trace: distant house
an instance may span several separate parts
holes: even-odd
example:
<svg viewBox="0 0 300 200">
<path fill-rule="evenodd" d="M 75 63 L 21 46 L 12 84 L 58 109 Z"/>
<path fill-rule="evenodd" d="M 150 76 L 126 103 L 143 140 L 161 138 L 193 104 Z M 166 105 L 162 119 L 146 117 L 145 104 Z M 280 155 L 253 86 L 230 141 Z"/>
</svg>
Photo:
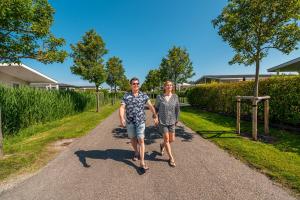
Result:
<svg viewBox="0 0 300 200">
<path fill-rule="evenodd" d="M 189 83 L 180 83 L 176 85 L 178 87 L 176 88 L 178 91 L 185 90 L 188 88 L 192 87 L 193 85 Z"/>
<path fill-rule="evenodd" d="M 274 67 L 268 69 L 267 71 L 270 72 L 276 72 L 278 74 L 281 72 L 298 72 L 299 75 L 300 73 L 300 57 L 297 58 L 292 60 L 281 64 Z"/>
<path fill-rule="evenodd" d="M 63 83 L 59 83 L 58 85 L 60 90 L 75 90 L 75 89 L 79 87 L 77 86 L 76 86 L 68 84 Z"/>
<path fill-rule="evenodd" d="M 196 79 L 195 84 L 199 84 L 215 82 L 235 82 L 244 81 L 255 80 L 255 75 L 206 75 L 204 76 L 203 76 L 197 80 Z M 261 74 L 263 75 L 259 75 L 259 79 L 267 79 L 271 77 L 273 75 Z"/>
<path fill-rule="evenodd" d="M 77 86 L 76 89 L 82 91 L 96 91 L 96 87 L 94 86 Z M 100 86 L 99 89 L 102 89 Z"/>
<path fill-rule="evenodd" d="M 35 87 L 50 89 L 58 89 L 58 85 L 56 81 L 41 73 L 23 64 L 7 64 L 3 63 L 1 64 L 0 65 L 0 83 L 6 85 L 13 87 L 18 87 L 24 85 Z"/>
</svg>

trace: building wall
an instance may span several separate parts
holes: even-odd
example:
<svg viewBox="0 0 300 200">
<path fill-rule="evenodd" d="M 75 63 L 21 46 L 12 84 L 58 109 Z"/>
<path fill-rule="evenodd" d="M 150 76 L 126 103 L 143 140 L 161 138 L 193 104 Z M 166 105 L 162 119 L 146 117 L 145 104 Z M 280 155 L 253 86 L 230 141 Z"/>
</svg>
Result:
<svg viewBox="0 0 300 200">
<path fill-rule="evenodd" d="M 8 74 L 4 73 L 0 71 L 0 83 L 3 84 L 10 86 L 12 86 L 12 87 L 17 85 L 21 86 L 22 85 L 29 85 L 29 82 L 27 82 L 23 80 L 17 78 Z"/>
</svg>

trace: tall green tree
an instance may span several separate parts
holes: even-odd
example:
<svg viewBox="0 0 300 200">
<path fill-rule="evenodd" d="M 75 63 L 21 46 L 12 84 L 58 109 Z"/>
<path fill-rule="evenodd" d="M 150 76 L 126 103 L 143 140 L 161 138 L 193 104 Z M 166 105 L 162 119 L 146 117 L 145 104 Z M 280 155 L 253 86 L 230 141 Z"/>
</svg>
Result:
<svg viewBox="0 0 300 200">
<path fill-rule="evenodd" d="M 120 86 L 120 90 L 123 91 L 129 91 L 131 88 L 129 79 L 128 79 L 125 75 L 122 79 Z"/>
<path fill-rule="evenodd" d="M 112 98 L 112 104 L 116 103 L 115 102 L 117 90 L 117 87 L 120 87 L 125 76 L 125 71 L 122 64 L 122 60 L 120 58 L 116 57 L 113 57 L 109 59 L 106 64 L 107 78 L 106 82 L 111 88 L 111 92 L 113 88 L 114 90 L 114 98 Z"/>
<path fill-rule="evenodd" d="M 143 89 L 147 91 L 153 91 L 160 86 L 160 81 L 161 83 L 160 76 L 160 71 L 157 69 L 152 69 L 154 70 L 150 70 L 148 73 L 142 86 L 143 86 Z"/>
<path fill-rule="evenodd" d="M 235 55 L 229 64 L 233 64 L 235 63 L 249 65 L 255 64 L 256 68 L 255 84 L 254 91 L 254 96 L 258 97 L 258 91 L 260 63 L 263 58 L 266 57 L 270 49 L 276 49 L 286 54 L 289 53 L 295 49 L 300 38 L 299 20 L 300 16 L 300 0 L 229 0 L 228 4 L 217 18 L 212 21 L 214 27 L 218 28 L 218 33 L 235 51 Z"/>
<path fill-rule="evenodd" d="M 81 78 L 95 84 L 97 97 L 97 112 L 99 112 L 99 86 L 107 80 L 107 74 L 103 62 L 104 62 L 103 57 L 108 51 L 105 47 L 105 44 L 100 35 L 97 34 L 95 30 L 91 30 L 86 32 L 81 41 L 74 45 L 71 45 L 73 52 L 71 56 L 73 59 L 74 64 L 71 68 L 72 73 L 76 74 L 81 76 Z"/>
<path fill-rule="evenodd" d="M 28 58 L 37 60 L 43 63 L 63 62 L 67 56 L 67 52 L 60 49 L 65 43 L 65 40 L 61 38 L 57 38 L 51 33 L 50 29 L 53 23 L 54 10 L 48 2 L 47 0 L 0 0 L 0 62 L 13 63 L 20 63 L 20 60 Z"/>
<path fill-rule="evenodd" d="M 191 61 L 190 60 L 189 55 L 186 49 L 179 47 L 174 46 L 174 47 L 169 50 L 168 55 L 164 58 L 162 60 L 159 68 L 160 74 L 160 79 L 163 81 L 167 80 L 171 80 L 174 84 L 176 91 L 177 85 L 178 83 L 182 83 L 187 81 L 187 79 L 188 79 L 195 75 L 193 71 L 193 66 Z"/>
</svg>

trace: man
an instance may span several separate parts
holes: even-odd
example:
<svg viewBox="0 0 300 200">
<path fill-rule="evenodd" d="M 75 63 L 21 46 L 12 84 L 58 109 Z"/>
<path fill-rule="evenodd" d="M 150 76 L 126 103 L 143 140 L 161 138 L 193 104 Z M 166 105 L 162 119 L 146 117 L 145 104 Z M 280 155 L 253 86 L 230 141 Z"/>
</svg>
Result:
<svg viewBox="0 0 300 200">
<path fill-rule="evenodd" d="M 148 96 L 140 91 L 139 90 L 139 79 L 135 77 L 130 80 L 131 87 L 131 91 L 126 93 L 123 98 L 121 104 L 119 111 L 120 122 L 122 127 L 127 127 L 128 136 L 131 140 L 131 143 L 134 150 L 133 160 L 136 161 L 140 157 L 140 166 L 142 171 L 144 172 L 150 168 L 145 164 L 144 159 L 145 147 L 144 140 L 145 122 L 146 118 L 144 109 L 144 105 L 147 103 L 153 115 L 154 122 L 157 126 L 158 120 L 156 112 Z M 126 111 L 126 121 L 124 115 Z M 139 143 L 139 148 L 137 147 Z"/>
</svg>

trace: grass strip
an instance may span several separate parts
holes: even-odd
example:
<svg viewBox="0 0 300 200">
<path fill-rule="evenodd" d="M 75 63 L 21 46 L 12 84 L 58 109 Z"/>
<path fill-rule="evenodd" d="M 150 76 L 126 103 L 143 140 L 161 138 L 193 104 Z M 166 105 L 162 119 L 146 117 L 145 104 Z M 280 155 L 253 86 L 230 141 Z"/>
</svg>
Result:
<svg viewBox="0 0 300 200">
<path fill-rule="evenodd" d="M 47 147 L 52 143 L 62 139 L 78 138 L 88 133 L 98 125 L 103 120 L 107 117 L 119 107 L 118 102 L 114 105 L 107 105 L 100 107 L 100 112 L 97 113 L 93 110 L 88 111 L 51 122 L 35 125 L 22 130 L 16 135 L 4 138 L 4 150 L 5 154 L 4 158 L 0 159 L 0 181 L 6 180 L 7 178 L 28 172 L 32 172 L 43 166 L 56 155 L 57 151 Z"/>
<path fill-rule="evenodd" d="M 272 179 L 294 190 L 299 196 L 300 192 L 300 135 L 296 133 L 270 128 L 270 137 L 261 137 L 259 141 L 254 141 L 249 138 L 235 134 L 235 118 L 225 116 L 200 110 L 195 108 L 186 107 L 181 110 L 180 120 L 186 125 L 205 138 L 213 142 L 250 166 L 258 169 Z M 241 132 L 251 134 L 251 122 L 242 122 L 241 125 Z M 259 133 L 263 133 L 263 124 L 258 127 Z"/>
</svg>

